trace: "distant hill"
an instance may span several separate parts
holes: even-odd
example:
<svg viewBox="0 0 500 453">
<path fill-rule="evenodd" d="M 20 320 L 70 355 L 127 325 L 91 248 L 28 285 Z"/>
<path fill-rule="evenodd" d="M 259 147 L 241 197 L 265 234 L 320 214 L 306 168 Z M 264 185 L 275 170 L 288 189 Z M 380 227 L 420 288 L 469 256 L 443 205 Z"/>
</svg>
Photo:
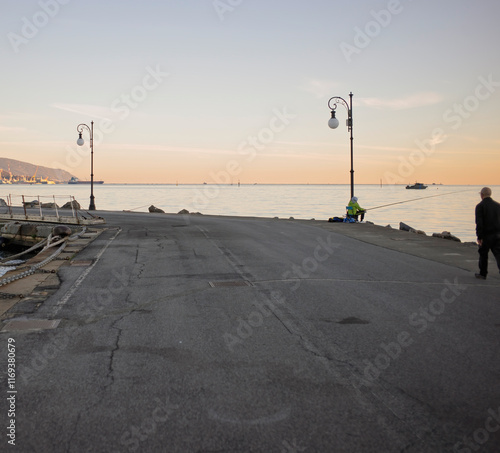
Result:
<svg viewBox="0 0 500 453">
<path fill-rule="evenodd" d="M 36 171 L 36 178 L 47 178 L 50 180 L 57 182 L 67 182 L 73 175 L 64 170 L 50 168 L 7 158 L 0 158 L 0 174 L 3 179 L 10 179 L 9 167 L 13 177 L 14 176 L 24 176 L 29 178 L 35 175 Z"/>
</svg>

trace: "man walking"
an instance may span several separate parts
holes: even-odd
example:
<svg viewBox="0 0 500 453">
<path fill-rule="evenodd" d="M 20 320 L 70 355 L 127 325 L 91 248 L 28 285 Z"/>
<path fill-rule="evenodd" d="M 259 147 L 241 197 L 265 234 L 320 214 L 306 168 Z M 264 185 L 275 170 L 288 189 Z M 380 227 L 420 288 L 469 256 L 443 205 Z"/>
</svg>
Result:
<svg viewBox="0 0 500 453">
<path fill-rule="evenodd" d="M 476 207 L 475 210 L 476 228 L 477 242 L 479 245 L 479 273 L 475 274 L 476 278 L 482 279 L 486 279 L 488 264 L 488 255 L 491 250 L 497 262 L 498 267 L 500 271 L 500 204 L 491 198 L 492 192 L 489 187 L 485 187 L 479 192 L 482 200 Z"/>
</svg>

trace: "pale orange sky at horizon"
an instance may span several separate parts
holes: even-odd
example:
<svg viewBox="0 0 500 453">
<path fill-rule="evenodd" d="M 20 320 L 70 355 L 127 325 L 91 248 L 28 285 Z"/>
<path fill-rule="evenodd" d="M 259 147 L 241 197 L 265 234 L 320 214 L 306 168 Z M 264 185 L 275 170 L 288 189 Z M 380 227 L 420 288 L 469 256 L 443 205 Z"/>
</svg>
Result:
<svg viewBox="0 0 500 453">
<path fill-rule="evenodd" d="M 348 101 L 351 90 L 353 95 L 354 176 L 358 184 L 428 183 L 484 185 L 500 185 L 500 131 L 497 125 L 500 114 L 500 62 L 496 56 L 500 32 L 495 19 L 500 15 L 500 3 L 489 0 L 445 0 L 441 2 L 375 1 L 361 0 L 354 5 L 318 0 L 314 8 L 304 2 L 243 2 L 221 12 L 210 2 L 197 4 L 120 1 L 98 2 L 91 0 L 84 5 L 76 1 L 63 4 L 50 18 L 37 3 L 17 2 L 0 19 L 6 38 L 0 44 L 4 60 L 4 91 L 0 113 L 0 156 L 65 170 L 82 179 L 90 179 L 89 133 L 83 131 L 84 146 L 77 147 L 77 124 L 94 122 L 94 176 L 108 183 L 199 183 L 350 184 L 350 147 L 346 108 L 340 104 L 335 112 L 340 124 L 334 131 L 327 126 L 330 115 L 328 100 L 337 95 Z M 35 24 L 45 13 L 47 20 L 43 27 Z M 464 33 L 463 22 L 475 33 Z"/>
</svg>

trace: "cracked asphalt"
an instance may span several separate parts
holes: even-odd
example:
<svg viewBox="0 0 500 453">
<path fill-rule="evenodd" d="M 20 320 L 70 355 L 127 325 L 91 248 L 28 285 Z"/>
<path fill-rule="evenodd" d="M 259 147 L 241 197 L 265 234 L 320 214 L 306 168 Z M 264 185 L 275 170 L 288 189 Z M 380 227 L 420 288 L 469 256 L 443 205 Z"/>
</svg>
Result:
<svg viewBox="0 0 500 453">
<path fill-rule="evenodd" d="M 27 452 L 391 452 L 499 451 L 500 445 L 500 365 L 498 343 L 500 332 L 500 280 L 493 266 L 489 280 L 477 281 L 472 272 L 477 251 L 460 244 L 437 242 L 432 238 L 402 236 L 367 225 L 355 225 L 358 230 L 316 222 L 206 216 L 97 212 L 106 219 L 105 231 L 77 256 L 89 262 L 88 267 L 64 266 L 59 269 L 60 286 L 28 319 L 61 320 L 55 329 L 0 331 L 0 373 L 3 393 L 7 395 L 7 339 L 15 339 L 16 387 L 15 435 L 16 451 Z M 8 426 L 6 397 L 0 403 L 0 424 Z"/>
</svg>

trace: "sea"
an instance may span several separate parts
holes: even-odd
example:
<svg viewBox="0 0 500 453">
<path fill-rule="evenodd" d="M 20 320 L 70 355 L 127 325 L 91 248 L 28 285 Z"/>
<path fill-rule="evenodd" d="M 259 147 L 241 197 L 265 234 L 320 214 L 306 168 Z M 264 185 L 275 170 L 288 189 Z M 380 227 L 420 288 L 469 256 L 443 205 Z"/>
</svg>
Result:
<svg viewBox="0 0 500 453">
<path fill-rule="evenodd" d="M 183 209 L 207 215 L 239 216 L 327 220 L 331 217 L 344 215 L 350 198 L 350 185 L 308 185 L 241 184 L 227 185 L 207 184 L 193 185 L 123 184 L 105 184 L 94 184 L 95 205 L 97 210 L 148 212 L 149 206 L 153 205 L 168 213 L 177 213 Z M 430 185 L 425 190 L 407 190 L 404 185 L 360 185 L 355 185 L 355 194 L 361 207 L 368 209 L 365 219 L 379 225 L 399 228 L 400 221 L 429 235 L 447 231 L 465 242 L 476 242 L 474 210 L 480 199 L 479 192 L 482 186 L 459 185 Z M 10 197 L 12 204 L 22 206 L 23 196 L 25 201 L 39 200 L 43 203 L 55 201 L 60 207 L 73 196 L 85 210 L 88 206 L 90 198 L 90 184 L 72 185 L 64 184 L 38 185 L 0 185 L 0 197 L 6 200 Z M 494 195 L 500 199 L 500 186 L 491 186 Z"/>
</svg>

